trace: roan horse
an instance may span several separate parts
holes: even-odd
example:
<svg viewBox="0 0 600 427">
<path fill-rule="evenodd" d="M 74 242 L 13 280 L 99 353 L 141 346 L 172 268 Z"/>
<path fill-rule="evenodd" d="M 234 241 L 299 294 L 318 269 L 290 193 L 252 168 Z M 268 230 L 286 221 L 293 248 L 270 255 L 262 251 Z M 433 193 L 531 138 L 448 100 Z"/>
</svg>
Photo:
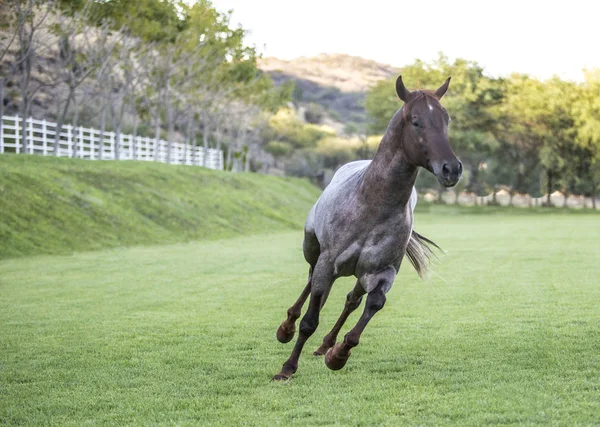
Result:
<svg viewBox="0 0 600 427">
<path fill-rule="evenodd" d="M 390 289 L 406 253 L 419 274 L 423 275 L 427 270 L 431 253 L 428 244 L 435 244 L 412 230 L 416 193 L 414 187 L 419 165 L 432 172 L 443 186 L 450 187 L 457 183 L 462 173 L 462 165 L 450 148 L 448 134 L 449 115 L 439 101 L 448 89 L 450 78 L 436 91 L 407 91 L 400 75 L 396 82 L 396 90 L 399 97 L 405 104 L 391 119 L 373 160 L 352 162 L 340 168 L 311 210 L 306 221 L 303 248 L 305 259 L 310 265 L 308 283 L 299 298 L 287 311 L 287 317 L 277 331 L 278 341 L 288 343 L 295 334 L 295 321 L 300 317 L 302 305 L 310 295 L 309 307 L 299 325 L 299 336 L 290 356 L 273 380 L 288 380 L 297 370 L 299 356 L 307 339 L 313 334 L 319 324 L 319 314 L 337 277 L 354 275 L 357 279 L 354 289 L 347 295 L 345 306 L 337 322 L 314 354 L 325 355 L 325 364 L 335 371 L 345 366 L 353 347 L 357 346 L 361 335 L 370 320 L 384 305 L 387 293 Z M 355 327 L 348 332 L 342 341 L 336 344 L 337 335 L 347 318 L 360 304 L 364 294 L 368 294 L 364 311 Z"/>
</svg>

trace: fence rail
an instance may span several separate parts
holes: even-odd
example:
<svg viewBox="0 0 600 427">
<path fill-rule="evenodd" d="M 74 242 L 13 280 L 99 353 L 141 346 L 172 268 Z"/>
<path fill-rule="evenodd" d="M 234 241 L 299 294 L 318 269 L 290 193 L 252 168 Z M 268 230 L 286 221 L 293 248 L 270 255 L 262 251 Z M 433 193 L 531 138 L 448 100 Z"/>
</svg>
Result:
<svg viewBox="0 0 600 427">
<path fill-rule="evenodd" d="M 57 124 L 49 121 L 30 118 L 24 119 L 18 116 L 2 116 L 0 122 L 0 153 L 22 153 L 49 156 L 69 157 L 93 160 L 131 160 L 154 161 L 167 163 L 203 166 L 213 169 L 223 170 L 223 152 L 215 149 L 208 149 L 206 153 L 204 148 L 183 143 L 158 140 L 151 138 L 131 135 L 122 133 L 118 135 L 114 132 L 102 132 L 96 129 L 83 127 L 74 127 L 68 123 L 62 126 L 58 143 L 55 149 L 55 140 Z M 25 141 L 22 140 L 25 133 Z"/>
</svg>

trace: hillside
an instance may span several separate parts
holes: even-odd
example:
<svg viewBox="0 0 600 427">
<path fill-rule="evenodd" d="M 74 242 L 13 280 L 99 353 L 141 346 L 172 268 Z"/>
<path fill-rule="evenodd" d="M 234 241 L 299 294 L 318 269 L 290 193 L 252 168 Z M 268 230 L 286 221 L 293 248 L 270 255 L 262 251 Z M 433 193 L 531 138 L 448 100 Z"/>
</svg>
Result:
<svg viewBox="0 0 600 427">
<path fill-rule="evenodd" d="M 150 162 L 105 162 L 18 155 L 0 155 L 0 259 L 35 254 L 65 254 L 71 252 L 132 245 L 182 242 L 289 229 L 301 229 L 308 211 L 319 195 L 319 190 L 306 181 L 290 178 L 280 178 L 255 174 L 232 174 L 196 167 L 176 166 Z"/>
<path fill-rule="evenodd" d="M 295 82 L 300 98 L 296 100 L 302 103 L 314 102 L 323 106 L 336 118 L 343 121 L 364 122 L 366 118 L 363 105 L 366 93 L 371 86 L 379 81 L 396 75 L 398 70 L 394 67 L 359 57 L 341 54 L 322 54 L 311 58 L 303 57 L 288 61 L 270 57 L 260 60 L 258 64 L 259 68 L 268 73 L 278 85 L 291 79 Z"/>
</svg>

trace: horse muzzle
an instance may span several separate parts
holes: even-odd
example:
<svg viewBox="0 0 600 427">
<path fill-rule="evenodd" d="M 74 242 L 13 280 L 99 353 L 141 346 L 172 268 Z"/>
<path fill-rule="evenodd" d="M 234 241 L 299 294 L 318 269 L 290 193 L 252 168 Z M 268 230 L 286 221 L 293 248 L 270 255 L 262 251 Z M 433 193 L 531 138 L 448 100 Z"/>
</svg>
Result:
<svg viewBox="0 0 600 427">
<path fill-rule="evenodd" d="M 443 186 L 447 188 L 455 186 L 459 180 L 462 175 L 463 169 L 462 163 L 456 158 L 452 160 L 445 162 L 440 162 L 433 165 L 434 173 L 439 183 Z"/>
</svg>

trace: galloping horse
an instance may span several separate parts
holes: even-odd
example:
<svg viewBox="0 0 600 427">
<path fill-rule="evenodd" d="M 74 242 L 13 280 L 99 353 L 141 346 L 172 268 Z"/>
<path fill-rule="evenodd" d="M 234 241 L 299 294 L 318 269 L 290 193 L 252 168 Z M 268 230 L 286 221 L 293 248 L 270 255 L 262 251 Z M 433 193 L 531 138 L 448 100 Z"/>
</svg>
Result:
<svg viewBox="0 0 600 427">
<path fill-rule="evenodd" d="M 319 324 L 319 314 L 337 277 L 354 275 L 357 279 L 356 285 L 347 296 L 345 306 L 337 322 L 314 354 L 325 355 L 325 364 L 335 371 L 345 366 L 353 347 L 357 346 L 361 335 L 370 319 L 383 307 L 405 253 L 421 277 L 427 270 L 433 242 L 413 231 L 413 213 L 417 197 L 414 186 L 419 166 L 431 171 L 444 187 L 453 187 L 462 176 L 462 165 L 450 148 L 448 134 L 449 115 L 439 101 L 448 89 L 450 77 L 435 91 L 416 90 L 410 93 L 399 76 L 396 82 L 396 93 L 405 104 L 391 119 L 373 160 L 352 162 L 340 168 L 308 214 L 303 245 L 304 257 L 310 266 L 307 284 L 299 298 L 287 311 L 287 317 L 277 331 L 278 341 L 288 343 L 295 334 L 295 321 L 300 317 L 302 305 L 310 295 L 309 308 L 300 323 L 299 336 L 290 356 L 273 380 L 288 380 L 297 370 L 299 356 L 307 339 L 313 334 Z M 360 304 L 364 294 L 368 294 L 364 311 L 355 327 L 348 332 L 342 341 L 336 344 L 337 335 L 347 318 Z"/>
</svg>

